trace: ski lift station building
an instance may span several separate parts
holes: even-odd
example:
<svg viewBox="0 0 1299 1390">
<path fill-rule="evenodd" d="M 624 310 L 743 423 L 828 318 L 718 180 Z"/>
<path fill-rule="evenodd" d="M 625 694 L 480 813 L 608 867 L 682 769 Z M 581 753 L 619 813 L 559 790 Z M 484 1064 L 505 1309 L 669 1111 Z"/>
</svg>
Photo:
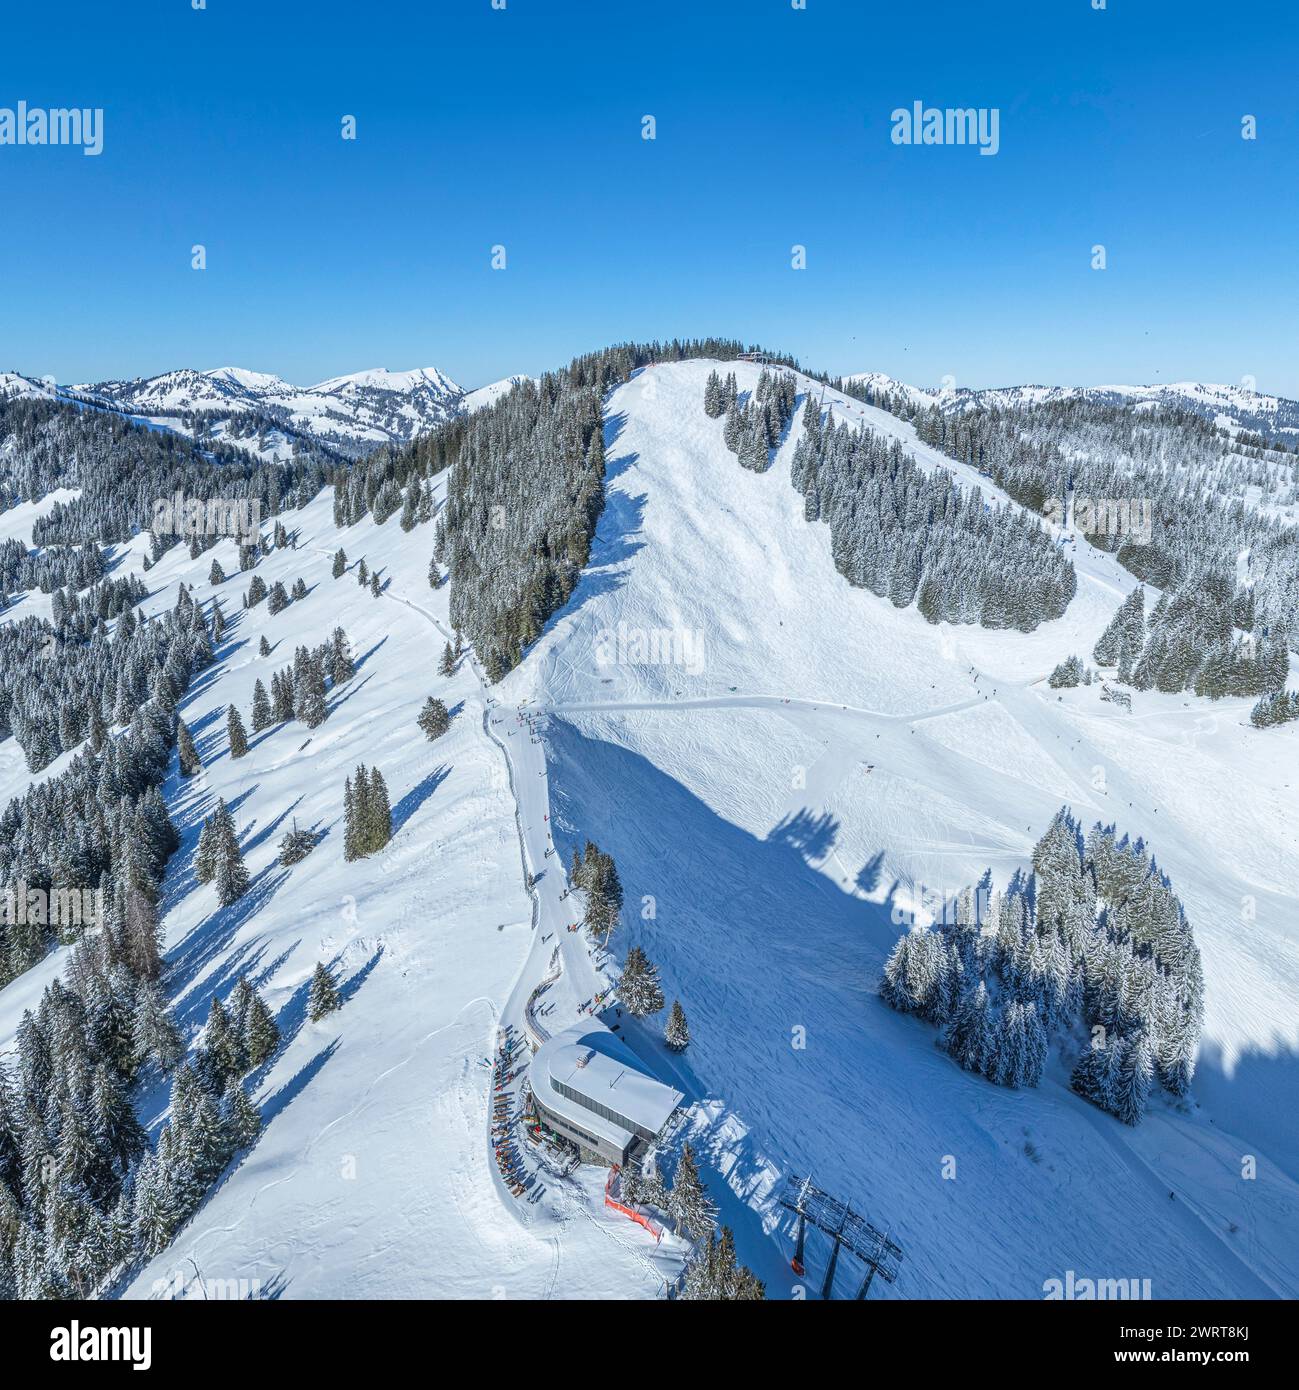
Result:
<svg viewBox="0 0 1299 1390">
<path fill-rule="evenodd" d="M 652 1076 L 626 1043 L 597 1020 L 587 1019 L 571 1025 L 541 1044 L 531 1062 L 531 1087 L 542 1123 L 578 1147 L 583 1161 L 625 1166 L 659 1135 L 685 1096 Z"/>
</svg>

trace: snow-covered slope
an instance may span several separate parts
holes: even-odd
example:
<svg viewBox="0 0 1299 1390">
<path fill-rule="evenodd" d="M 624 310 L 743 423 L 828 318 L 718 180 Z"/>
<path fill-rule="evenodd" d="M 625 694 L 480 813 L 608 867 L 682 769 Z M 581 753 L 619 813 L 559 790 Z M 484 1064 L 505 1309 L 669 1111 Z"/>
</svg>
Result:
<svg viewBox="0 0 1299 1390">
<path fill-rule="evenodd" d="M 950 410 L 997 407 L 1008 408 L 1045 404 L 1079 397 L 1102 404 L 1117 405 L 1128 404 L 1137 409 L 1155 403 L 1195 414 L 1227 427 L 1257 432 L 1292 444 L 1299 435 L 1299 401 L 1258 391 L 1250 384 L 1228 385 L 1190 381 L 1144 385 L 1098 385 L 1093 387 L 1025 385 L 991 388 L 954 387 L 946 390 L 926 390 L 900 382 L 882 373 L 866 372 L 847 376 L 847 383 L 903 398 L 921 408 L 936 404 Z"/>
<path fill-rule="evenodd" d="M 919 408 L 927 408 L 936 402 L 940 393 L 919 388 L 880 372 L 862 372 L 848 375 L 844 380 L 850 386 L 873 393 L 876 398 L 888 396 L 904 400 Z"/>
<path fill-rule="evenodd" d="M 173 607 L 182 580 L 205 603 L 219 592 L 232 625 L 218 659 L 181 706 L 207 768 L 193 782 L 170 778 L 163 790 L 183 838 L 163 886 L 171 989 L 178 1019 L 193 1039 L 215 993 L 223 997 L 247 973 L 275 1011 L 288 1043 L 256 1090 L 267 1128 L 252 1153 L 222 1182 L 169 1248 L 134 1281 L 127 1296 L 149 1297 L 179 1273 L 189 1297 L 203 1297 L 193 1264 L 205 1280 L 256 1281 L 261 1292 L 296 1297 L 650 1297 L 680 1266 L 683 1249 L 669 1239 L 659 1248 L 641 1229 L 603 1209 L 599 1173 L 540 1186 L 525 1205 L 502 1195 L 488 1147 L 491 1070 L 499 1019 L 534 944 L 507 763 L 484 727 L 487 695 L 468 661 L 450 680 L 437 675 L 448 595 L 426 584 L 431 526 L 403 535 L 395 520 L 335 531 L 329 492 L 283 522 L 297 533 L 297 549 L 277 550 L 258 565 L 265 582 L 307 580 L 309 595 L 279 613 L 239 607 L 247 583 L 230 540 L 195 561 L 178 545 L 147 573 L 149 615 Z M 336 624 L 346 629 L 357 663 L 356 676 L 334 696 L 329 719 L 314 732 L 295 722 L 253 736 L 245 759 L 229 758 L 224 717 L 232 702 L 248 715 L 254 681 L 292 663 L 295 646 L 325 641 Z M 349 864 L 342 859 L 342 784 L 361 761 L 383 770 L 393 805 L 394 837 L 382 855 Z M 227 910 L 192 875 L 197 830 L 220 796 L 231 806 L 253 883 L 246 897 Z M 0 1050 L 66 959 L 61 949 L 0 993 Z M 332 962 L 347 1002 L 327 1023 L 312 1025 L 304 1017 L 306 981 L 317 960 Z M 307 859 L 288 870 L 277 864 L 277 844 L 294 822 L 325 837 Z M 452 730 L 430 745 L 413 722 L 432 693 L 452 710 Z M 364 556 L 389 584 L 380 599 L 356 583 L 355 564 Z M 163 1091 L 146 1099 L 142 1116 L 155 1134 L 168 1102 Z M 342 544 L 354 570 L 332 580 L 329 557 Z M 128 548 L 116 573 L 141 572 L 141 547 Z M 214 591 L 206 577 L 214 556 L 232 576 Z M 256 655 L 262 634 L 273 644 L 268 658 Z"/>
<path fill-rule="evenodd" d="M 202 779 L 163 788 L 184 840 L 164 883 L 170 990 L 192 1039 L 210 1004 L 246 972 L 275 1009 L 288 1042 L 256 1089 L 265 1133 L 128 1293 L 147 1298 L 163 1280 L 258 1280 L 263 1291 L 295 1296 L 655 1296 L 685 1253 L 606 1209 L 597 1169 L 562 1177 L 542 1168 L 522 1199 L 501 1184 L 489 1144 L 493 1054 L 502 1028 L 575 1018 L 633 942 L 644 946 L 690 1018 L 691 1049 L 670 1055 L 657 1028 L 620 1021 L 631 1045 L 689 1098 L 685 1127 L 743 1257 L 781 1298 L 797 1292 L 772 1194 L 787 1172 L 807 1173 L 891 1230 L 907 1252 L 901 1280 L 871 1297 L 1038 1296 L 1049 1277 L 1151 1277 L 1155 1296 L 1299 1294 L 1299 935 L 1292 912 L 1299 853 L 1289 828 L 1299 779 L 1299 725 L 1261 733 L 1245 726 L 1245 703 L 1139 693 L 1130 716 L 1100 701 L 1098 686 L 1051 692 L 1043 677 L 1065 654 L 1085 654 L 1134 580 L 1080 540 L 1078 594 L 1065 616 L 1029 634 L 935 627 L 845 583 L 832 564 L 826 527 L 806 523 L 788 474 L 799 418 L 767 474 L 743 471 L 702 409 L 707 361 L 647 367 L 606 402 L 607 497 L 587 572 L 521 667 L 489 691 L 469 655 L 449 679 L 437 674 L 449 594 L 426 583 L 433 526 L 332 528 L 330 494 L 283 518 L 299 542 L 260 561 L 265 581 L 305 579 L 310 593 L 278 614 L 238 605 L 247 583 L 228 540 L 213 552 L 231 577 L 215 591 L 206 581 L 212 558 L 175 547 L 148 573 L 147 613 L 173 607 L 182 580 L 205 602 L 221 592 L 232 630 L 181 709 L 207 766 Z M 875 994 L 881 964 L 922 887 L 953 893 L 989 868 L 1004 882 L 1061 804 L 1146 838 L 1186 904 L 1205 960 L 1207 1041 L 1190 1103 L 1159 1101 L 1135 1131 L 1079 1101 L 1058 1058 L 1038 1091 L 1006 1092 L 960 1071 L 932 1045 L 932 1029 L 886 1009 Z M 340 624 L 359 664 L 315 732 L 295 722 L 255 735 L 245 759 L 227 756 L 225 708 L 249 710 L 253 686 Z M 616 856 L 628 903 L 608 963 L 573 932 L 563 864 L 588 836 Z M 362 760 L 385 773 L 397 832 L 384 853 L 349 864 L 342 859 L 342 782 Z M 231 806 L 254 884 L 227 910 L 191 874 L 197 828 L 220 795 Z M 986 480 L 919 445 L 905 422 L 800 377 L 839 416 L 897 436 L 922 464 L 989 491 Z M 64 960 L 59 951 L 0 993 L 0 1048 Z M 305 981 L 323 958 L 344 981 L 345 1007 L 318 1025 L 304 1019 Z M 293 821 L 326 833 L 307 860 L 284 870 L 275 846 Z M 338 545 L 389 581 L 381 598 L 329 569 Z M 451 732 L 429 745 L 413 722 L 428 694 L 452 708 Z M 818 1287 L 826 1252 L 811 1241 L 809 1285 Z M 160 1092 L 144 1108 L 155 1133 L 167 1106 Z M 1244 1154 L 1257 1157 L 1258 1178 L 1241 1181 Z M 114 573 L 141 568 L 135 543 Z M 730 363 L 746 391 L 758 368 Z"/>
<path fill-rule="evenodd" d="M 333 378 L 305 388 L 294 386 L 274 375 L 227 367 L 208 371 L 177 370 L 154 377 L 73 387 L 74 391 L 151 418 L 175 422 L 176 415 L 196 411 L 252 412 L 281 420 L 305 436 L 350 454 L 361 455 L 384 443 L 405 442 L 459 412 L 465 391 L 435 368 L 397 372 L 373 369 Z"/>
<path fill-rule="evenodd" d="M 536 380 L 524 374 L 515 374 L 466 393 L 461 404 L 462 410 L 466 413 L 472 413 L 493 404 L 517 385 L 528 380 Z"/>
<path fill-rule="evenodd" d="M 0 373 L 0 398 L 19 399 L 56 399 L 58 394 L 58 387 L 51 381 L 28 377 L 18 373 L 5 371 Z"/>
<path fill-rule="evenodd" d="M 268 461 L 288 460 L 299 437 L 314 441 L 349 457 L 361 457 L 381 445 L 406 443 L 449 419 L 491 405 L 527 376 L 516 374 L 468 392 L 434 367 L 399 371 L 376 368 L 331 378 L 309 387 L 297 387 L 274 375 L 233 366 L 206 371 L 178 370 L 152 377 L 68 387 L 62 394 L 91 403 L 100 403 L 177 431 L 188 432 L 187 417 L 197 411 L 205 415 L 209 438 L 245 449 Z M 8 373 L 0 377 L 0 393 L 57 396 L 60 388 Z M 257 417 L 252 427 L 231 421 L 237 414 Z"/>
<path fill-rule="evenodd" d="M 1299 1292 L 1299 1062 L 1299 939 L 1290 902 L 1299 853 L 1287 827 L 1299 774 L 1296 737 L 1265 741 L 1245 725 L 1246 703 L 1139 694 L 1131 716 L 1101 702 L 1099 686 L 1051 692 L 1043 678 L 1069 652 L 1084 653 L 1133 581 L 1108 556 L 1081 546 L 1078 595 L 1065 617 L 1030 634 L 936 628 L 844 583 L 832 567 L 826 527 L 807 525 L 787 473 L 798 421 L 768 474 L 742 471 L 701 409 L 707 362 L 647 367 L 608 401 L 609 497 L 587 575 L 506 691 L 549 711 L 557 842 L 564 857 L 590 833 L 617 858 L 630 904 L 653 903 L 653 912 L 629 912 L 626 941 L 642 943 L 690 1017 L 693 1040 L 676 1080 L 696 1101 L 691 1122 L 747 1258 L 781 1295 L 793 1280 L 769 1238 L 772 1186 L 786 1171 L 807 1172 L 891 1228 L 909 1253 L 898 1296 L 1040 1296 L 1044 1279 L 1065 1274 L 1151 1274 L 1157 1296 Z M 891 916 L 925 888 L 953 893 L 989 868 L 1004 883 L 1061 803 L 1147 840 L 1185 902 L 1203 952 L 1207 984 L 1206 1046 L 1191 1105 L 1160 1102 L 1135 1132 L 1072 1096 L 1059 1060 L 1040 1091 L 1010 1094 L 963 1073 L 932 1046 L 932 1029 L 892 1013 L 875 997 L 881 964 L 900 929 Z M 636 636 L 689 634 L 678 665 L 636 659 Z M 827 391 L 833 410 L 914 443 L 904 423 Z M 1241 1182 L 1240 1154 L 1259 1154 L 1265 1178 Z M 741 390 L 755 386 L 757 369 L 738 366 Z M 955 1157 L 957 1179 L 943 1180 L 944 1154 Z M 943 459 L 963 483 L 985 482 Z"/>
</svg>

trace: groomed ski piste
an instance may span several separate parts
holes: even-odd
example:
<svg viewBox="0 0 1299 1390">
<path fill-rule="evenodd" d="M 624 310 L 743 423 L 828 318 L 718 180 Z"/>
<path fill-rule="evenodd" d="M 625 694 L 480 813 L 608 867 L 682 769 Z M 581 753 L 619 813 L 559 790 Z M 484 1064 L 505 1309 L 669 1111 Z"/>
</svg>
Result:
<svg viewBox="0 0 1299 1390">
<path fill-rule="evenodd" d="M 230 540 L 194 561 L 178 546 L 149 571 L 145 614 L 169 609 L 183 580 L 205 603 L 220 591 L 231 631 L 181 706 L 207 765 L 202 779 L 163 787 L 183 840 L 164 883 L 170 990 L 190 1035 L 245 972 L 276 1010 L 285 1041 L 254 1094 L 267 1123 L 259 1142 L 125 1294 L 143 1299 L 245 1284 L 281 1297 L 657 1297 L 678 1275 L 688 1247 L 668 1232 L 661 1240 L 604 1206 L 602 1169 L 555 1173 L 516 1139 L 531 1181 L 517 1196 L 493 1151 L 494 1066 L 502 1039 L 571 1022 L 614 980 L 628 945 L 642 944 L 689 1016 L 692 1046 L 678 1057 L 663 1047 L 660 1018 L 641 1025 L 608 1012 L 650 1068 L 688 1096 L 674 1148 L 688 1137 L 740 1255 L 778 1299 L 818 1289 L 828 1250 L 811 1235 L 805 1281 L 789 1271 L 793 1235 L 774 1202 L 786 1173 L 803 1173 L 889 1231 L 906 1252 L 899 1280 L 870 1297 L 1039 1297 L 1051 1277 L 1151 1278 L 1154 1297 L 1293 1297 L 1299 1289 L 1299 1025 L 1292 814 L 1299 771 L 1295 729 L 1250 730 L 1247 702 L 1137 693 L 1131 714 L 1100 700 L 1100 686 L 1050 691 L 1044 677 L 1066 655 L 1085 657 L 1134 580 L 1109 557 L 1077 541 L 1078 594 L 1063 617 L 1029 634 L 934 626 L 844 582 L 831 563 L 827 527 L 807 523 L 788 475 L 799 415 L 766 474 L 742 470 L 702 408 L 705 378 L 719 364 L 753 390 L 758 367 L 694 362 L 644 368 L 606 403 L 607 503 L 580 586 L 517 671 L 489 688 L 469 652 L 449 680 L 436 673 L 448 625 L 446 589 L 427 585 L 432 527 L 332 527 L 330 493 L 283 519 L 298 545 L 263 558 L 257 573 L 311 590 L 278 615 L 238 607 L 246 583 Z M 1005 1091 L 963 1072 L 933 1045 L 934 1029 L 888 1010 L 876 996 L 880 968 L 922 888 L 954 892 L 990 870 L 1000 884 L 1022 866 L 1059 805 L 1145 838 L 1185 904 L 1205 960 L 1206 1040 L 1189 1102 L 1158 1098 L 1135 1130 L 1074 1097 L 1058 1057 L 1038 1090 Z M 338 624 L 348 633 L 359 667 L 314 732 L 295 722 L 255 735 L 247 758 L 230 761 L 223 713 Z M 616 857 L 627 905 L 606 957 L 578 931 L 564 867 L 588 837 Z M 342 783 L 360 761 L 381 767 L 393 799 L 395 837 L 379 856 L 342 861 Z M 191 875 L 197 829 L 220 796 L 231 806 L 254 883 L 226 910 Z M 836 414 L 900 438 L 922 462 L 999 498 L 986 479 L 918 445 L 906 423 L 800 378 Z M 603 659 L 620 632 L 699 634 L 703 659 L 669 665 Z M 62 964 L 58 952 L 0 993 L 0 1046 Z M 306 983 L 318 959 L 332 962 L 347 1002 L 320 1024 L 305 1021 Z M 293 821 L 328 833 L 306 861 L 280 869 L 275 845 Z M 339 545 L 387 581 L 381 599 L 329 569 Z M 426 744 L 414 721 L 429 694 L 454 711 L 450 732 Z M 6 800 L 31 779 L 13 760 L 0 767 Z M 30 594 L 0 621 L 39 611 L 49 600 Z M 168 1100 L 160 1090 L 143 1114 L 156 1133 Z M 214 555 L 230 577 L 215 592 L 206 579 Z M 114 574 L 143 568 L 138 540 Z"/>
</svg>

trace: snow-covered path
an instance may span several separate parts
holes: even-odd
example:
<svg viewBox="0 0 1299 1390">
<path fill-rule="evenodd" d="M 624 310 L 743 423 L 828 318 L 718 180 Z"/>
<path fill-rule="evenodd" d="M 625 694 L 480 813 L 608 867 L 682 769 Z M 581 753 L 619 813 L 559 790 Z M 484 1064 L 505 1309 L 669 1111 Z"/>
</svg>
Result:
<svg viewBox="0 0 1299 1390">
<path fill-rule="evenodd" d="M 485 1139 L 493 1181 L 504 1207 L 523 1225 L 545 1236 L 559 1209 L 570 1217 L 584 1211 L 595 1220 L 594 1204 L 600 1203 L 598 1225 L 657 1278 L 669 1283 L 679 1270 L 687 1248 L 669 1235 L 655 1247 L 644 1230 L 603 1210 L 601 1171 L 582 1167 L 560 1177 L 551 1163 L 523 1142 L 521 1125 L 501 1126 L 494 1113 L 497 1102 L 507 1102 L 511 1119 L 518 1116 L 530 1051 L 523 1041 L 533 1030 L 528 1008 L 540 991 L 547 1012 L 546 1031 L 553 1031 L 583 1014 L 596 1012 L 600 997 L 608 994 L 612 983 L 599 967 L 585 930 L 569 928 L 581 921 L 581 906 L 570 896 L 565 867 L 553 844 L 543 716 L 527 704 L 511 709 L 496 699 L 475 654 L 469 649 L 462 658 L 475 675 L 481 695 L 481 722 L 484 733 L 501 752 L 515 804 L 524 880 L 532 899 L 532 945 L 497 1019 L 496 1038 L 505 1078 L 494 1083 Z M 401 593 L 385 589 L 385 594 L 419 615 L 450 642 L 453 635 L 432 611 Z M 514 1174 L 522 1177 L 522 1190 L 506 1179 L 497 1161 L 498 1144 L 514 1154 Z M 543 1201 L 554 1187 L 554 1199 Z"/>
</svg>

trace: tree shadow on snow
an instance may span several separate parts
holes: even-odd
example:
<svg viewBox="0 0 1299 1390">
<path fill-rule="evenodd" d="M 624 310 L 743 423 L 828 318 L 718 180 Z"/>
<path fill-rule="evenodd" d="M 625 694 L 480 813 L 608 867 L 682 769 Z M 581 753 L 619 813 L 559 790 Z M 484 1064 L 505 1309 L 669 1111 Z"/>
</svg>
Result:
<svg viewBox="0 0 1299 1390">
<path fill-rule="evenodd" d="M 303 797 L 299 795 L 280 815 L 269 821 L 265 827 L 254 834 L 249 834 L 257 822 L 253 822 L 245 828 L 245 836 L 248 836 L 240 846 L 245 856 L 267 840 L 290 816 Z"/>
<path fill-rule="evenodd" d="M 173 994 L 177 1020 L 183 1024 L 195 1020 L 195 1011 L 201 1007 L 204 1018 L 213 990 L 205 984 L 204 989 L 186 997 L 191 986 L 201 977 L 208 966 L 228 951 L 239 931 L 267 906 L 289 875 L 276 861 L 266 867 L 253 879 L 245 893 L 234 903 L 226 907 L 220 907 L 191 930 L 168 954 L 168 984 Z M 225 966 L 222 973 L 228 976 L 230 966 Z"/>
<path fill-rule="evenodd" d="M 360 656 L 353 663 L 354 672 L 359 671 L 380 649 L 388 640 L 386 633 L 381 639 L 370 647 Z"/>
<path fill-rule="evenodd" d="M 353 998 L 377 966 L 384 953 L 384 946 L 379 946 L 367 960 L 353 975 L 340 985 L 339 992 L 341 1000 L 345 1004 Z"/>
<path fill-rule="evenodd" d="M 661 1040 L 666 1012 L 640 1025 L 623 1017 L 629 1042 L 689 1097 L 726 1096 L 692 1111 L 691 1142 L 709 1157 L 709 1188 L 735 1232 L 742 1256 L 762 1277 L 787 1280 L 788 1269 L 751 1202 L 786 1171 L 808 1172 L 813 1163 L 826 1184 L 852 1198 L 860 1185 L 856 1137 L 832 1138 L 833 1118 L 868 1090 L 871 1071 L 897 1065 L 865 1023 L 868 1011 L 888 1012 L 876 996 L 882 966 L 899 933 L 886 902 L 865 901 L 811 865 L 834 846 L 839 829 L 834 819 L 809 807 L 786 817 L 763 838 L 723 818 L 676 780 L 634 751 L 580 734 L 572 725 L 552 715 L 548 737 L 556 846 L 565 864 L 593 825 L 601 848 L 615 856 L 629 906 L 611 945 L 620 958 L 635 943 L 658 965 L 667 1002 L 680 997 L 693 1037 L 688 1051 L 673 1055 Z M 879 879 L 881 856 L 876 852 L 854 878 L 857 885 Z M 656 912 L 647 919 L 634 907 L 651 894 Z"/>
<path fill-rule="evenodd" d="M 331 716 L 363 688 L 373 677 L 368 675 L 358 681 L 354 678 L 345 683 L 341 688 L 343 693 L 332 700 L 328 705 L 328 715 Z M 334 696 L 334 691 L 330 691 L 330 696 Z"/>
<path fill-rule="evenodd" d="M 261 1108 L 264 1127 L 268 1126 L 306 1087 L 322 1069 L 338 1049 L 341 1041 L 336 1038 L 323 1048 L 268 1098 Z"/>
<path fill-rule="evenodd" d="M 449 774 L 451 766 L 443 764 L 428 774 L 392 808 L 392 832 L 394 836 L 400 831 Z"/>
<path fill-rule="evenodd" d="M 816 816 L 805 808 L 785 818 L 768 834 L 768 841 L 784 845 L 800 854 L 805 861 L 813 863 L 823 860 L 834 846 L 840 824 L 829 812 Z"/>
</svg>

